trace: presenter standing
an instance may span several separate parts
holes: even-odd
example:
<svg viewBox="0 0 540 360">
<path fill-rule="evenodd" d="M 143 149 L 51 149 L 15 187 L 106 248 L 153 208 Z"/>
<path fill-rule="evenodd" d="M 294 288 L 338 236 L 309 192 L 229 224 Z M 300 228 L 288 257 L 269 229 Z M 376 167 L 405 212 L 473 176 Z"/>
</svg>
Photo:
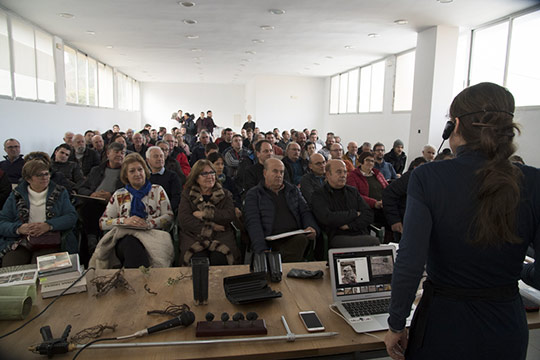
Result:
<svg viewBox="0 0 540 360">
<path fill-rule="evenodd" d="M 456 158 L 448 161 L 433 162 L 420 167 L 413 172 L 410 179 L 403 235 L 392 279 L 392 297 L 388 322 L 390 327 L 385 339 L 388 354 L 395 359 L 526 359 L 528 340 L 527 322 L 517 283 L 520 278 L 536 288 L 540 288 L 540 263 L 524 266 L 523 261 L 528 245 L 533 246 L 540 254 L 540 170 L 531 167 L 514 165 L 508 160 L 516 149 L 513 140 L 517 126 L 514 122 L 514 98 L 507 89 L 491 83 L 481 83 L 463 90 L 454 100 L 450 108 L 450 121 L 445 129 Z M 408 336 L 405 324 L 425 265 L 428 274 L 421 302 L 417 308 Z"/>
</svg>

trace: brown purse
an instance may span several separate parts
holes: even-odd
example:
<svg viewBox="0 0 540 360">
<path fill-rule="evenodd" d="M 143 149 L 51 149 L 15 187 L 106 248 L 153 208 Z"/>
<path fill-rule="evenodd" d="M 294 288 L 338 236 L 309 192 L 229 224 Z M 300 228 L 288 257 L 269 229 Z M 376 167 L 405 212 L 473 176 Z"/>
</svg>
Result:
<svg viewBox="0 0 540 360">
<path fill-rule="evenodd" d="M 43 249 L 50 249 L 59 248 L 61 244 L 61 233 L 58 231 L 50 231 L 38 236 L 27 236 L 26 238 L 28 246 L 31 251 Z"/>
</svg>

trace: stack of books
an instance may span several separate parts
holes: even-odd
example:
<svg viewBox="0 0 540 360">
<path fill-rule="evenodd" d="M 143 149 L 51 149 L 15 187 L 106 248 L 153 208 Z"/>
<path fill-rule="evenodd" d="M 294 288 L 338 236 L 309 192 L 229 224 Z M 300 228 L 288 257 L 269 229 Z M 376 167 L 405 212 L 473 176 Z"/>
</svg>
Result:
<svg viewBox="0 0 540 360">
<path fill-rule="evenodd" d="M 37 257 L 37 266 L 42 298 L 55 297 L 61 293 L 80 277 L 85 268 L 80 265 L 79 254 L 69 254 L 66 252 L 50 254 Z M 83 277 L 64 294 L 78 293 L 87 291 L 87 286 L 86 277 Z"/>
</svg>

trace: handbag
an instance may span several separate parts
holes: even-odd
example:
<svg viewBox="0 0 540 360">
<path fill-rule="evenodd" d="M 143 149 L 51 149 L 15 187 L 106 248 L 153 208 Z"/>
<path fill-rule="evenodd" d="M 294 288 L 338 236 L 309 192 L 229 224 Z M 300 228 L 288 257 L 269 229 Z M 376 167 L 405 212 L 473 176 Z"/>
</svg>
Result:
<svg viewBox="0 0 540 360">
<path fill-rule="evenodd" d="M 59 231 L 50 231 L 38 236 L 27 236 L 26 238 L 28 246 L 31 251 L 43 249 L 48 249 L 59 248 L 61 244 L 61 235 Z"/>
</svg>

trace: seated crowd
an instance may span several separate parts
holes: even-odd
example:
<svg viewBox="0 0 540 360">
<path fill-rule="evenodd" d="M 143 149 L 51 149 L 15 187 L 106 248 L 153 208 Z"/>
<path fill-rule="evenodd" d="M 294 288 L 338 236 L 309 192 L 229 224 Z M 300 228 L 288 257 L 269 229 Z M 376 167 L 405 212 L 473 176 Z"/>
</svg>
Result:
<svg viewBox="0 0 540 360">
<path fill-rule="evenodd" d="M 388 153 L 382 143 L 350 142 L 344 147 L 339 136 L 330 132 L 321 140 L 316 129 L 260 131 L 250 115 L 239 133 L 224 127 L 219 138 L 213 139 L 215 124 L 210 110 L 198 118 L 178 110 L 172 117 L 180 124 L 169 132 L 163 127 L 155 129 L 147 123 L 140 132 L 130 129 L 122 132 L 117 124 L 102 134 L 96 130 L 88 130 L 83 134 L 65 133 L 62 141 L 51 155 L 41 152 L 33 152 L 23 157 L 19 141 L 11 138 L 4 141 L 5 160 L 0 163 L 0 258 L 2 267 L 30 263 L 39 255 L 60 250 L 79 253 L 82 263 L 100 268 L 152 266 L 157 267 L 188 266 L 193 257 L 208 257 L 212 266 L 243 263 L 246 252 L 280 251 L 283 261 L 324 260 L 327 248 L 380 245 L 380 241 L 399 241 L 402 230 L 408 180 L 413 169 L 423 163 L 436 160 L 434 147 L 426 144 L 420 156 L 413 160 L 405 173 L 407 159 L 401 140 L 396 140 Z M 270 241 L 268 237 L 296 230 L 304 232 Z M 386 228 L 384 237 L 371 236 L 370 228 Z M 452 158 L 446 149 L 439 155 L 441 159 Z"/>
</svg>

